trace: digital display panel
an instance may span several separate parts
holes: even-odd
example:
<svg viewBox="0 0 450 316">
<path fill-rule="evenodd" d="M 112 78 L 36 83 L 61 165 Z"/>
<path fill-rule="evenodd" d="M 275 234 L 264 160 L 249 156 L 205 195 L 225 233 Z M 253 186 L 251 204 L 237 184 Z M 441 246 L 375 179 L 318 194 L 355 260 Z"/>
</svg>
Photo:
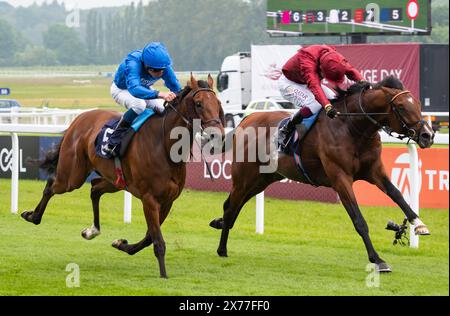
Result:
<svg viewBox="0 0 450 316">
<path fill-rule="evenodd" d="M 273 36 L 336 35 L 367 34 L 429 35 L 431 31 L 431 0 L 391 0 L 363 1 L 327 0 L 313 1 L 291 0 L 267 0 L 267 32 Z"/>
</svg>

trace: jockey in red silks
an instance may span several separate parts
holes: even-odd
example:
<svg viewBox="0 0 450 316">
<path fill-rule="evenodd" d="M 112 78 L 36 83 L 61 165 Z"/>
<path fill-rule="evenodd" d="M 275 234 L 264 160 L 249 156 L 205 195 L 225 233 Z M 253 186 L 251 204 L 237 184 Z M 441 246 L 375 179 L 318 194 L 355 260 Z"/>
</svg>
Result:
<svg viewBox="0 0 450 316">
<path fill-rule="evenodd" d="M 335 95 L 333 91 L 320 83 L 324 78 L 333 85 L 339 85 L 343 83 L 346 75 L 351 80 L 358 82 L 364 80 L 359 72 L 349 64 L 347 60 L 333 47 L 325 45 L 312 45 L 301 49 L 292 57 L 285 64 L 282 69 L 283 74 L 278 81 L 280 92 L 284 98 L 300 108 L 300 109 L 280 131 L 281 135 L 281 139 L 284 139 L 284 146 L 289 141 L 286 136 L 289 135 L 296 125 L 301 123 L 303 119 L 311 116 L 316 113 L 323 107 L 330 118 L 334 118 L 337 114 L 337 112 L 330 103 L 329 99 L 333 99 Z"/>
</svg>

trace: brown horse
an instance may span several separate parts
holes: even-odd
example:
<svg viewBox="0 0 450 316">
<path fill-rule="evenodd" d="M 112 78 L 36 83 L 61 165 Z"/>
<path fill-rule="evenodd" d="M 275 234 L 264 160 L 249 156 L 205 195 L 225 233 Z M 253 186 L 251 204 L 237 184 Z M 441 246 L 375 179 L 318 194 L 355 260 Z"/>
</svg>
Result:
<svg viewBox="0 0 450 316">
<path fill-rule="evenodd" d="M 394 132 L 404 135 L 417 142 L 422 149 L 433 145 L 434 132 L 421 118 L 421 103 L 408 91 L 404 91 L 401 82 L 397 79 L 390 77 L 370 89 L 367 85 L 356 84 L 349 88 L 347 93 L 340 91 L 339 96 L 333 103 L 341 115 L 335 119 L 329 119 L 324 112 L 320 113 L 317 122 L 303 140 L 299 152 L 309 178 L 299 172 L 293 157 L 278 153 L 276 171 L 271 173 L 260 173 L 260 167 L 270 159 L 259 159 L 254 162 L 232 162 L 232 190 L 223 207 L 224 211 L 223 218 L 218 218 L 209 223 L 213 228 L 222 229 L 220 243 L 217 251 L 220 256 L 227 256 L 227 241 L 229 233 L 245 203 L 272 183 L 285 178 L 307 183 L 313 182 L 317 185 L 331 187 L 337 192 L 357 231 L 362 238 L 368 253 L 369 261 L 375 264 L 379 272 L 391 272 L 390 266 L 380 258 L 373 246 L 369 236 L 369 230 L 358 206 L 352 186 L 356 180 L 364 180 L 374 184 L 400 206 L 410 223 L 416 225 L 416 234 L 429 235 L 428 229 L 404 200 L 401 193 L 391 182 L 381 160 L 382 146 L 378 130 L 388 127 Z M 233 153 L 236 158 L 236 150 L 248 151 L 252 144 L 261 143 L 260 138 L 268 144 L 276 137 L 271 133 L 258 131 L 243 141 L 244 148 L 236 148 L 236 142 L 247 129 L 254 129 L 263 127 L 267 129 L 276 127 L 280 121 L 290 115 L 285 112 L 254 113 L 242 121 L 233 138 Z M 266 150 L 266 156 L 271 154 Z"/>
<path fill-rule="evenodd" d="M 189 153 L 193 143 L 194 131 L 193 125 L 194 120 L 200 120 L 202 128 L 215 127 L 224 135 L 224 116 L 220 103 L 213 90 L 213 79 L 209 74 L 208 81 L 196 81 L 191 74 L 190 83 L 167 108 L 165 115 L 154 117 L 144 124 L 135 136 L 122 160 L 123 172 L 128 185 L 127 190 L 142 201 L 144 213 L 147 224 L 147 231 L 143 240 L 135 244 L 130 244 L 125 240 L 117 240 L 113 242 L 113 247 L 132 255 L 153 243 L 155 255 L 158 259 L 161 277 L 167 277 L 164 258 L 166 249 L 160 226 L 166 218 L 174 201 L 181 193 L 185 184 L 186 168 L 185 162 L 189 159 Z M 21 214 L 24 219 L 35 224 L 39 224 L 48 202 L 53 195 L 69 192 L 82 186 L 89 174 L 94 170 L 103 177 L 92 181 L 91 196 L 94 215 L 94 226 L 83 231 L 83 237 L 91 239 L 100 233 L 99 212 L 99 199 L 105 193 L 111 193 L 120 190 L 113 184 L 116 178 L 114 161 L 101 158 L 96 155 L 94 142 L 98 133 L 106 122 L 121 115 L 116 111 L 94 110 L 82 114 L 76 118 L 65 133 L 58 149 L 48 154 L 41 167 L 49 172 L 49 177 L 40 202 L 34 211 L 26 211 Z M 172 145 L 179 141 L 187 142 L 187 156 L 175 163 L 170 155 Z M 189 133 L 189 139 L 173 139 L 170 134 L 173 129 L 178 127 Z"/>
</svg>

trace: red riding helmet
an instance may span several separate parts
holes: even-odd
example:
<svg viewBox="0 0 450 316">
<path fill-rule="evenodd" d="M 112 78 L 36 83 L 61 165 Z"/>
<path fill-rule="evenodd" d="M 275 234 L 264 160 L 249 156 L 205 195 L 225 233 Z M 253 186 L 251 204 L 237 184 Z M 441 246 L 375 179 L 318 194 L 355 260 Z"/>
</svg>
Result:
<svg viewBox="0 0 450 316">
<path fill-rule="evenodd" d="M 337 83 L 341 83 L 344 81 L 346 72 L 347 66 L 346 67 L 347 61 L 342 55 L 335 51 L 331 51 L 323 55 L 320 59 L 320 68 L 324 77 L 327 79 Z"/>
</svg>

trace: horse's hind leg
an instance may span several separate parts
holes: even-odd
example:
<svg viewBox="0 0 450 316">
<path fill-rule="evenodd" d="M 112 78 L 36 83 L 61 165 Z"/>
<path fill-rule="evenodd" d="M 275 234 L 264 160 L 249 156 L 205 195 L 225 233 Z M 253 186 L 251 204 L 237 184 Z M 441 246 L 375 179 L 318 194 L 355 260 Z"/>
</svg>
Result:
<svg viewBox="0 0 450 316">
<path fill-rule="evenodd" d="M 242 208 L 249 199 L 261 192 L 271 183 L 276 180 L 271 177 L 264 177 L 264 174 L 251 179 L 258 179 L 247 185 L 242 185 L 242 181 L 238 186 L 233 184 L 233 188 L 228 198 L 224 204 L 224 212 L 223 219 L 216 219 L 211 222 L 210 225 L 215 228 L 222 229 L 221 238 L 217 252 L 219 256 L 226 257 L 227 255 L 227 244 L 229 231 L 233 226 Z"/>
<path fill-rule="evenodd" d="M 88 172 L 85 161 L 81 153 L 78 156 L 78 160 L 74 160 L 72 157 L 77 156 L 75 152 L 65 153 L 64 157 L 60 157 L 59 161 L 56 160 L 49 162 L 55 165 L 58 164 L 56 176 L 50 175 L 47 181 L 41 200 L 34 211 L 24 211 L 21 215 L 24 219 L 37 225 L 40 224 L 43 215 L 50 199 L 56 194 L 62 194 L 66 192 L 69 192 L 82 186 L 88 175 Z"/>
<path fill-rule="evenodd" d="M 91 227 L 84 229 L 81 233 L 82 237 L 88 240 L 90 240 L 101 234 L 100 233 L 100 229 L 99 206 L 99 202 L 102 195 L 106 193 L 113 193 L 119 191 L 118 188 L 108 181 L 102 178 L 96 178 L 91 181 L 92 188 L 91 186 L 91 193 L 90 195 L 92 203 L 93 211 L 93 224 Z"/>
<path fill-rule="evenodd" d="M 36 225 L 40 224 L 43 214 L 50 199 L 54 194 L 52 188 L 54 181 L 54 177 L 49 177 L 43 192 L 43 195 L 39 203 L 36 207 L 34 211 L 26 211 L 22 212 L 21 216 L 27 221 L 35 224 Z"/>
</svg>

